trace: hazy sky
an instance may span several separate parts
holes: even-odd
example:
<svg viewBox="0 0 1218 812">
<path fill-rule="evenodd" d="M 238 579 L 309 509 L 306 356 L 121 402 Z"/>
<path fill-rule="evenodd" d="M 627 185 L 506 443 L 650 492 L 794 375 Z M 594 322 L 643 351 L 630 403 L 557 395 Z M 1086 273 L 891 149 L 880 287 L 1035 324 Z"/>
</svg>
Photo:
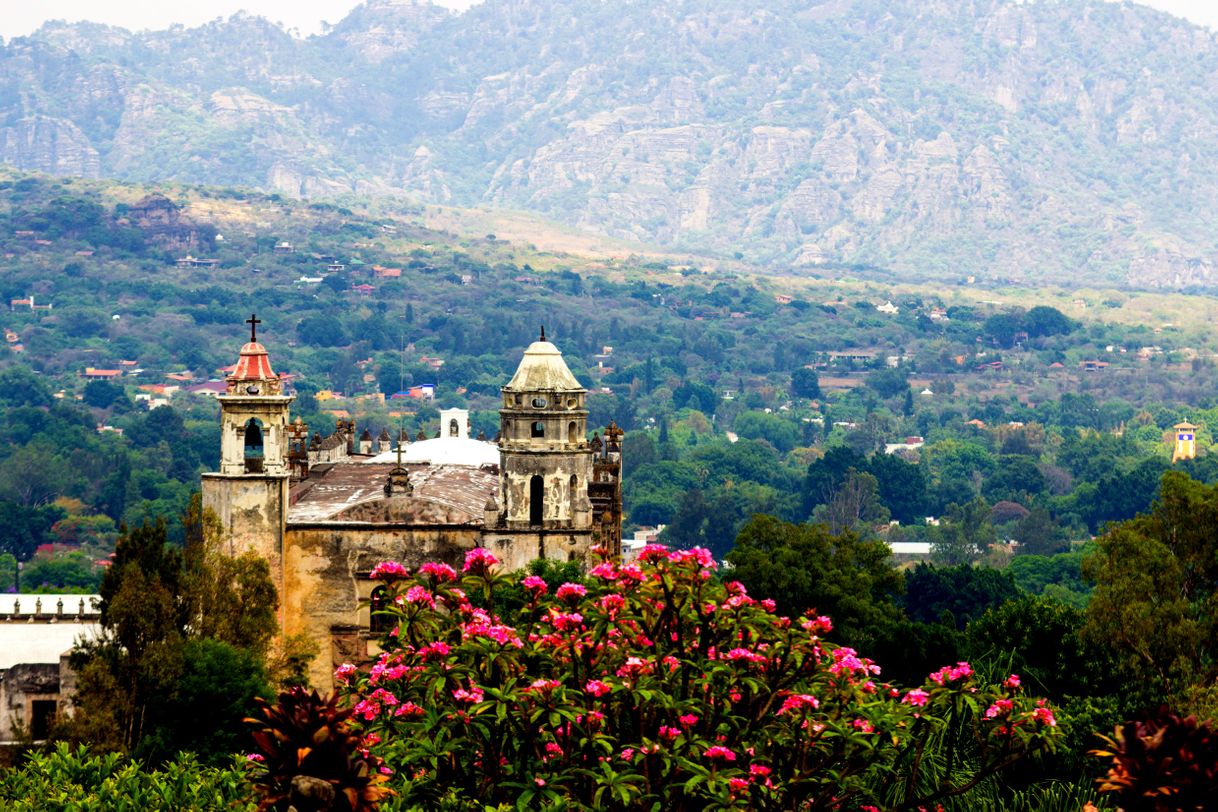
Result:
<svg viewBox="0 0 1218 812">
<path fill-rule="evenodd" d="M 0 36 L 7 38 L 28 34 L 48 19 L 87 20 L 117 25 L 134 30 L 164 28 L 176 22 L 191 26 L 242 10 L 282 23 L 304 35 L 320 32 L 321 22 L 336 23 L 361 0 L 209 0 L 205 2 L 186 0 L 39 0 L 5 0 L 6 7 L 0 17 Z M 1145 4 L 1185 18 L 1218 31 L 1218 0 L 1143 0 Z M 475 3 L 479 0 L 434 0 L 440 5 L 461 10 Z"/>
</svg>

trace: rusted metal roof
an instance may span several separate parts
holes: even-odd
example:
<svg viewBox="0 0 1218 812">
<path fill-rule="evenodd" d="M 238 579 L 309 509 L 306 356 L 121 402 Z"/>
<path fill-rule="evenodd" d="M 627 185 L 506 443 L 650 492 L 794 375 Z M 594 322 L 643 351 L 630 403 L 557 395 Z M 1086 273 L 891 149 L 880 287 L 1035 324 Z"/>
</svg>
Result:
<svg viewBox="0 0 1218 812">
<path fill-rule="evenodd" d="M 406 464 L 413 493 L 386 497 L 384 487 L 393 464 L 350 463 L 322 463 L 311 467 L 308 478 L 291 486 L 288 525 L 359 522 L 373 524 L 482 525 L 484 521 L 484 505 L 497 495 L 499 487 L 498 465 L 477 467 L 449 465 Z"/>
</svg>

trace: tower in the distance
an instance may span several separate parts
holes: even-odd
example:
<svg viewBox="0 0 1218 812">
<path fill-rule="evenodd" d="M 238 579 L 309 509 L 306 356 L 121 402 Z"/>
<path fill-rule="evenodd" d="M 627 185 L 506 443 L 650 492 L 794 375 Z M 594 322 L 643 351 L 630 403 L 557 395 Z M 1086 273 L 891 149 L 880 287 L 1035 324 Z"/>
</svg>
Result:
<svg viewBox="0 0 1218 812">
<path fill-rule="evenodd" d="M 288 463 L 289 436 L 288 409 L 293 397 L 283 394 L 281 379 L 272 369 L 266 349 L 257 341 L 256 330 L 259 320 L 253 315 L 247 322 L 251 327 L 250 341 L 242 347 L 235 369 L 227 379 L 225 394 L 218 396 L 221 409 L 221 456 L 219 472 L 202 474 L 202 506 L 219 517 L 222 530 L 218 542 L 221 551 L 233 556 L 252 549 L 268 561 L 277 587 L 282 590 L 282 556 L 290 471 Z"/>
</svg>

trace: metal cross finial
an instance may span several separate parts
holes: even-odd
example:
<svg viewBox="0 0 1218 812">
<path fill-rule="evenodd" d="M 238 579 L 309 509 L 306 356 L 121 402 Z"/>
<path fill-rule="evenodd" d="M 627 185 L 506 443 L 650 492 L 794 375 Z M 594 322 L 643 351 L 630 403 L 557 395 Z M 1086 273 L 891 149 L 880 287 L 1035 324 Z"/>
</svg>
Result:
<svg viewBox="0 0 1218 812">
<path fill-rule="evenodd" d="M 540 330 L 540 341 L 545 342 L 546 340 L 545 332 L 543 323 Z"/>
<path fill-rule="evenodd" d="M 250 324 L 251 328 L 251 334 L 250 343 L 256 343 L 256 329 L 258 324 L 262 323 L 262 321 L 256 318 L 256 314 L 251 314 L 250 319 L 246 320 L 246 323 Z"/>
</svg>

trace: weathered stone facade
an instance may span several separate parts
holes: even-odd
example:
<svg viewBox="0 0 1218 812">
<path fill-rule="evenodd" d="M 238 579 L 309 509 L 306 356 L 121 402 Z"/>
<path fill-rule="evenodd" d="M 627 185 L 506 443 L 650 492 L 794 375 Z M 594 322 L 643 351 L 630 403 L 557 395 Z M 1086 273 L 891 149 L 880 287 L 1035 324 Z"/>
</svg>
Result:
<svg viewBox="0 0 1218 812">
<path fill-rule="evenodd" d="M 375 446 L 369 433 L 357 443 L 354 424 L 345 422 L 331 438 L 306 440 L 308 427 L 288 421 L 291 398 L 282 394 L 263 347 L 252 341 L 246 345 L 221 403 L 223 431 L 221 471 L 203 476 L 203 504 L 218 517 L 222 530 L 216 542 L 228 555 L 253 549 L 268 560 L 280 594 L 282 634 L 303 634 L 320 644 L 321 654 L 311 666 L 311 679 L 318 688 L 329 689 L 336 664 L 369 660 L 377 652 L 370 604 L 376 584 L 367 577 L 378 561 L 393 560 L 413 568 L 427 561 L 444 561 L 459 568 L 468 549 L 489 548 L 507 569 L 518 569 L 538 558 L 584 562 L 595 543 L 621 550 L 620 432 L 610 426 L 604 440 L 587 438 L 585 392 L 545 335 L 527 349 L 518 370 L 503 391 L 500 438 L 497 444 L 468 438 L 468 414 L 461 410 L 445 410 L 437 437 L 406 444 L 401 436 L 392 450 L 387 432 Z M 259 433 L 251 440 L 251 424 Z"/>
</svg>

